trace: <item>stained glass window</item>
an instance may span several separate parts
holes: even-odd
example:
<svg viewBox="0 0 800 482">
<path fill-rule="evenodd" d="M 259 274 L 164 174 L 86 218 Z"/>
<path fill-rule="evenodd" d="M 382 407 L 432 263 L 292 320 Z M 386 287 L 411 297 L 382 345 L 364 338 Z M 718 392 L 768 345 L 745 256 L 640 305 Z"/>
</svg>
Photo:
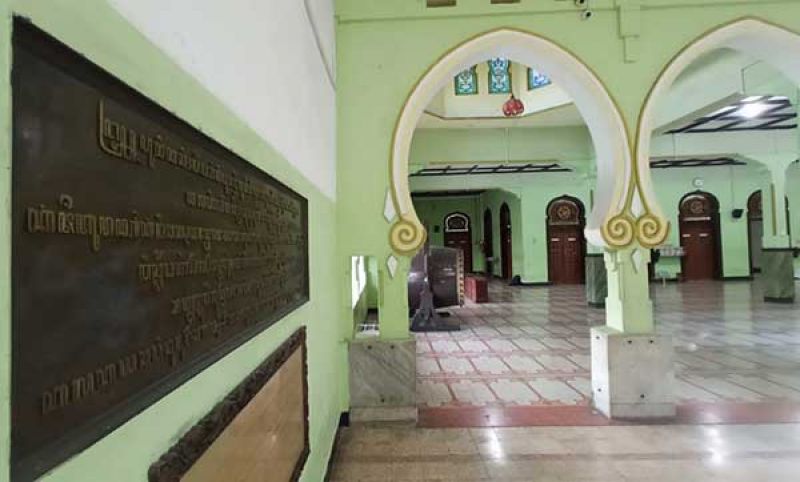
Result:
<svg viewBox="0 0 800 482">
<path fill-rule="evenodd" d="M 499 57 L 488 60 L 489 72 L 489 94 L 507 93 L 506 94 L 511 92 L 511 74 L 510 70 L 511 64 L 509 60 L 505 58 Z"/>
<path fill-rule="evenodd" d="M 455 76 L 455 95 L 473 95 L 478 93 L 478 81 L 476 69 L 476 65 L 471 68 L 464 70 Z"/>
<path fill-rule="evenodd" d="M 537 70 L 529 67 L 527 71 L 528 75 L 528 90 L 531 90 L 546 86 L 551 84 L 551 80 L 548 76 Z"/>
</svg>

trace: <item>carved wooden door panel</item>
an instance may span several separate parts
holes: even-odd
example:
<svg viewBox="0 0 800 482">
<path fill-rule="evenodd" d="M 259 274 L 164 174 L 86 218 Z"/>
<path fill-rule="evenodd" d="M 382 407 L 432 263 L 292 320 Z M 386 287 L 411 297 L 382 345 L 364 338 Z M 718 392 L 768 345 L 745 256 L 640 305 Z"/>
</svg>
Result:
<svg viewBox="0 0 800 482">
<path fill-rule="evenodd" d="M 571 226 L 564 229 L 564 239 L 563 268 L 564 276 L 562 280 L 563 284 L 581 284 L 583 276 L 583 259 L 581 233 L 577 226 Z"/>
<path fill-rule="evenodd" d="M 698 191 L 684 196 L 679 206 L 681 244 L 685 252 L 682 262 L 682 269 L 684 280 L 707 280 L 716 278 L 719 273 L 721 264 L 720 257 L 718 220 L 719 216 L 719 203 L 711 193 Z"/>
<path fill-rule="evenodd" d="M 761 260 L 763 248 L 763 222 L 760 218 L 759 220 L 750 220 L 748 223 L 750 250 L 750 260 L 752 272 L 761 272 Z"/>
<path fill-rule="evenodd" d="M 748 241 L 751 273 L 761 272 L 761 256 L 763 248 L 763 219 L 762 198 L 761 191 L 756 191 L 749 196 L 747 204 L 748 230 Z"/>
<path fill-rule="evenodd" d="M 716 269 L 715 262 L 715 246 L 716 242 L 713 225 L 710 221 L 692 221 L 688 222 L 684 222 L 681 230 L 682 244 L 685 250 L 684 269 L 684 280 L 705 280 L 714 278 Z"/>
<path fill-rule="evenodd" d="M 512 258 L 513 254 L 512 245 L 512 232 L 510 210 L 507 204 L 503 204 L 501 208 L 500 215 L 501 247 L 502 277 L 505 279 L 510 279 L 513 275 Z"/>
<path fill-rule="evenodd" d="M 583 238 L 579 226 L 551 226 L 548 244 L 550 281 L 554 284 L 579 284 L 583 282 Z"/>
<path fill-rule="evenodd" d="M 567 196 L 563 196 L 553 200 L 548 206 L 547 210 L 548 252 L 548 268 L 550 282 L 554 284 L 579 284 L 584 282 L 584 263 L 585 241 L 583 234 L 584 219 L 583 214 L 583 207 L 578 199 Z"/>
<path fill-rule="evenodd" d="M 548 245 L 549 277 L 551 283 L 556 284 L 561 284 L 561 276 L 563 272 L 561 261 L 563 259 L 564 249 L 564 243 L 562 234 L 556 229 L 551 229 L 548 238 Z"/>
<path fill-rule="evenodd" d="M 455 248 L 461 250 L 463 254 L 463 256 L 465 271 L 470 272 L 473 270 L 472 257 L 472 251 L 471 232 L 444 232 L 444 244 L 446 247 Z"/>
</svg>

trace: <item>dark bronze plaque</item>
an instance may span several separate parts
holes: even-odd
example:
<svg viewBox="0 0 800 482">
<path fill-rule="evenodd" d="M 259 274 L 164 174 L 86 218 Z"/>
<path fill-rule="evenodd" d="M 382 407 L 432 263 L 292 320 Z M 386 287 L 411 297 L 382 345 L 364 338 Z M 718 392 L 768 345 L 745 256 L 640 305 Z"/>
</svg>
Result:
<svg viewBox="0 0 800 482">
<path fill-rule="evenodd" d="M 14 22 L 13 105 L 13 253 L 12 468 L 15 480 L 30 480 L 106 434 L 216 360 L 308 300 L 307 200 L 26 22 Z"/>
</svg>

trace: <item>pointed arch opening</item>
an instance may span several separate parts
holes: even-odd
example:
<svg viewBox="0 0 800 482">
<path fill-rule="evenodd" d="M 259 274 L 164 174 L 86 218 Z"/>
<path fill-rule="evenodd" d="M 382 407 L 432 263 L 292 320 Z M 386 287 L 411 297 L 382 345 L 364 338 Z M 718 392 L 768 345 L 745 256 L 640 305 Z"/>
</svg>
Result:
<svg viewBox="0 0 800 482">
<path fill-rule="evenodd" d="M 455 75 L 488 58 L 501 57 L 526 65 L 535 65 L 544 71 L 570 95 L 587 125 L 593 142 L 597 165 L 597 182 L 594 207 L 586 222 L 586 239 L 598 246 L 624 246 L 630 244 L 636 235 L 633 219 L 620 215 L 625 208 L 631 188 L 632 164 L 626 126 L 623 118 L 614 100 L 596 74 L 574 54 L 550 40 L 532 33 L 510 29 L 501 29 L 483 34 L 462 43 L 444 55 L 426 71 L 414 87 L 402 108 L 395 128 L 390 155 L 390 191 L 397 216 L 390 231 L 390 243 L 395 252 L 402 254 L 413 254 L 424 242 L 426 233 L 417 216 L 411 198 L 408 179 L 410 147 L 415 128 L 423 111 L 442 87 L 452 82 Z"/>
<path fill-rule="evenodd" d="M 637 129 L 635 160 L 639 180 L 638 185 L 643 191 L 643 199 L 656 200 L 651 175 L 650 160 L 652 141 L 652 134 L 657 128 L 657 114 L 668 98 L 669 91 L 683 72 L 702 57 L 720 49 L 732 49 L 764 62 L 776 69 L 800 86 L 800 35 L 778 26 L 756 18 L 744 18 L 720 26 L 707 32 L 687 45 L 668 62 L 652 86 L 640 113 Z M 659 210 L 658 205 L 653 205 L 653 210 Z"/>
</svg>

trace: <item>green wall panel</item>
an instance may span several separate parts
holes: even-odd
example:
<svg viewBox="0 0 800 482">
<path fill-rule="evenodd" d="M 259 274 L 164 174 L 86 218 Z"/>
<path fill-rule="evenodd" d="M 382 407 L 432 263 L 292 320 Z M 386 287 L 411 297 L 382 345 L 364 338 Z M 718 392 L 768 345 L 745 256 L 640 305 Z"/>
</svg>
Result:
<svg viewBox="0 0 800 482">
<path fill-rule="evenodd" d="M 427 198 L 415 198 L 414 204 L 421 221 L 428 229 L 428 233 L 431 245 L 436 246 L 444 246 L 444 220 L 447 215 L 456 212 L 466 214 L 470 220 L 472 244 L 472 256 L 473 262 L 472 271 L 483 271 L 485 267 L 483 256 L 478 245 L 481 239 L 482 215 L 479 209 L 479 196 L 465 197 Z"/>
<path fill-rule="evenodd" d="M 207 412 L 301 325 L 308 326 L 308 345 L 311 453 L 301 479 L 309 482 L 322 480 L 340 412 L 347 408 L 346 351 L 341 341 L 350 327 L 345 320 L 332 315 L 341 304 L 337 293 L 338 281 L 334 265 L 336 204 L 323 195 L 268 144 L 124 20 L 107 2 L 99 0 L 0 1 L 0 67 L 6 80 L 0 86 L 0 161 L 3 167 L 0 185 L 5 215 L 0 220 L 0 270 L 6 273 L 0 284 L 0 305 L 6 313 L 0 319 L 0 480 L 8 481 L 10 328 L 9 274 L 10 246 L 10 114 L 9 63 L 12 11 L 25 17 L 171 111 L 302 194 L 309 199 L 309 212 L 311 301 L 193 378 L 96 443 L 47 474 L 42 480 L 79 482 L 110 481 L 121 482 L 146 480 L 147 468 L 190 427 Z"/>
</svg>

